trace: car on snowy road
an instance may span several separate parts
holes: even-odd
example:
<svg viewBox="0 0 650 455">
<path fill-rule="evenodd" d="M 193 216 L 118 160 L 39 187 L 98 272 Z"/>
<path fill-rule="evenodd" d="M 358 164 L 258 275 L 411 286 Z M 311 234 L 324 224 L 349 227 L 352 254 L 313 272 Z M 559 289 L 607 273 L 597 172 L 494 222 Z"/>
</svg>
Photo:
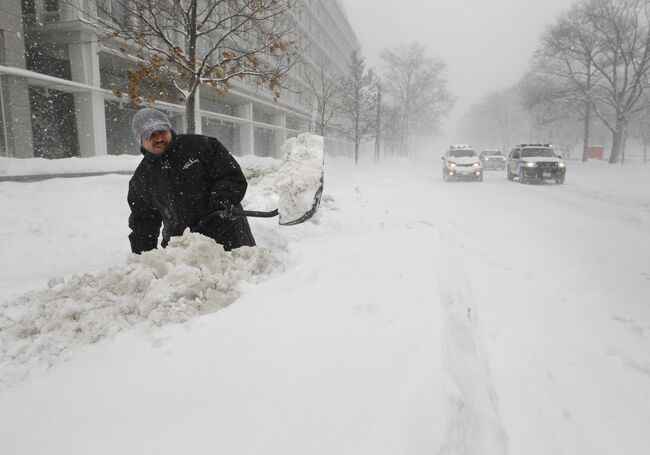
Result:
<svg viewBox="0 0 650 455">
<path fill-rule="evenodd" d="M 506 166 L 506 161 L 501 151 L 497 150 L 484 150 L 479 154 L 479 158 L 481 162 L 482 166 L 484 170 L 504 170 Z"/>
<path fill-rule="evenodd" d="M 483 181 L 483 170 L 480 159 L 477 154 L 470 145 L 464 144 L 451 145 L 445 154 L 442 158 L 442 174 L 443 180 L 448 181 L 455 179 L 462 179 L 478 181 Z"/>
<path fill-rule="evenodd" d="M 513 180 L 517 176 L 520 183 L 540 182 L 547 180 L 553 180 L 558 184 L 563 184 L 565 180 L 566 170 L 566 164 L 560 157 L 556 155 L 551 145 L 547 144 L 520 144 L 514 148 L 510 153 L 507 160 L 507 167 L 506 171 L 508 180 Z"/>
</svg>

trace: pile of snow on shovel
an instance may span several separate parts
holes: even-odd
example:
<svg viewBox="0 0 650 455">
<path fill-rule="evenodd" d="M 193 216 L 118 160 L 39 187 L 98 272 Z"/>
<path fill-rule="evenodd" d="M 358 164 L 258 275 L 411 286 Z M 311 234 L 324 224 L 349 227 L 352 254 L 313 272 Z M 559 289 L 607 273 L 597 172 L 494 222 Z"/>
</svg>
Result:
<svg viewBox="0 0 650 455">
<path fill-rule="evenodd" d="M 323 173 L 324 145 L 323 137 L 305 133 L 295 138 L 288 139 L 282 147 L 282 164 L 277 174 L 276 187 L 279 196 L 278 207 L 281 224 L 287 224 L 299 220 L 306 213 L 310 211 L 317 202 L 314 197 L 322 184 Z"/>
</svg>

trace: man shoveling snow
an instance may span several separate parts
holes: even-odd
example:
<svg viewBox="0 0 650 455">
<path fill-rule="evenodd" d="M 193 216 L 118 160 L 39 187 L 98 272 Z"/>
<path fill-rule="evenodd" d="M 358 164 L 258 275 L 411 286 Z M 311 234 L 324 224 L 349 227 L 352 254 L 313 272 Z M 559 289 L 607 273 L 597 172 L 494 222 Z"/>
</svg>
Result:
<svg viewBox="0 0 650 455">
<path fill-rule="evenodd" d="M 132 123 L 133 133 L 140 144 L 143 158 L 129 184 L 128 200 L 131 211 L 128 224 L 132 231 L 129 236 L 132 251 L 137 254 L 157 248 L 161 224 L 163 228 L 161 246 L 165 248 L 172 236 L 181 236 L 185 229 L 195 227 L 213 211 L 222 214 L 201 224 L 199 232 L 213 239 L 227 250 L 245 246 L 255 246 L 255 241 L 245 216 L 233 216 L 233 211 L 239 209 L 247 188 L 247 181 L 237 161 L 217 139 L 200 135 L 181 135 L 174 132 L 168 119 L 161 111 L 145 107 L 135 114 Z"/>
<path fill-rule="evenodd" d="M 279 197 L 279 209 L 269 212 L 245 211 L 240 205 L 247 188 L 246 179 L 238 163 L 217 139 L 198 135 L 178 135 L 173 132 L 167 116 L 154 109 L 146 108 L 137 112 L 133 120 L 133 132 L 142 145 L 141 150 L 144 157 L 131 180 L 128 199 L 132 211 L 128 222 L 133 232 L 129 235 L 133 253 L 139 253 L 156 249 L 161 223 L 163 227 L 163 238 L 161 246 L 165 247 L 171 237 L 179 235 L 188 228 L 212 238 L 227 250 L 256 244 L 245 216 L 264 217 L 280 216 L 280 225 L 295 225 L 311 219 L 318 207 L 323 188 L 324 142 L 322 137 L 305 133 L 290 139 L 282 147 L 283 163 L 279 170 L 276 187 Z"/>
</svg>

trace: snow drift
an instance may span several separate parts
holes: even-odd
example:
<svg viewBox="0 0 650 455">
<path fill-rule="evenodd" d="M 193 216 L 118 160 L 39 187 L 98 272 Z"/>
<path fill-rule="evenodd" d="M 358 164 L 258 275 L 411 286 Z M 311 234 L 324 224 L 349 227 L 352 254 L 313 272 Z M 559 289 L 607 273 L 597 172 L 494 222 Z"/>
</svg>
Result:
<svg viewBox="0 0 650 455">
<path fill-rule="evenodd" d="M 167 324 L 184 322 L 198 315 L 213 312 L 233 302 L 239 296 L 239 286 L 242 281 L 258 282 L 282 267 L 279 258 L 268 249 L 255 247 L 244 247 L 228 252 L 210 238 L 186 230 L 183 236 L 172 238 L 167 248 L 154 250 L 138 255 L 130 254 L 125 264 L 94 275 L 74 276 L 66 282 L 61 278 L 50 279 L 49 289 L 27 294 L 15 300 L 0 304 L 0 362 L 1 368 L 0 382 L 9 382 L 22 376 L 20 365 L 32 361 L 40 361 L 49 366 L 54 364 L 61 355 L 72 348 L 96 342 L 123 330 L 138 326 L 162 326 Z"/>
</svg>

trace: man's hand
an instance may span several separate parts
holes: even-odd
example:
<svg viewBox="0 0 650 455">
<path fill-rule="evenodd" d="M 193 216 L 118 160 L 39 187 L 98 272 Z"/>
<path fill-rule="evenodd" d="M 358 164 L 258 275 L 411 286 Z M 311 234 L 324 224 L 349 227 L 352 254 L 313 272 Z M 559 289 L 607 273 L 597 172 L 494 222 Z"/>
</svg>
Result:
<svg viewBox="0 0 650 455">
<path fill-rule="evenodd" d="M 222 220 L 227 220 L 229 221 L 235 219 L 234 210 L 234 204 L 227 202 L 223 202 L 218 205 L 217 211 L 217 216 Z"/>
</svg>

